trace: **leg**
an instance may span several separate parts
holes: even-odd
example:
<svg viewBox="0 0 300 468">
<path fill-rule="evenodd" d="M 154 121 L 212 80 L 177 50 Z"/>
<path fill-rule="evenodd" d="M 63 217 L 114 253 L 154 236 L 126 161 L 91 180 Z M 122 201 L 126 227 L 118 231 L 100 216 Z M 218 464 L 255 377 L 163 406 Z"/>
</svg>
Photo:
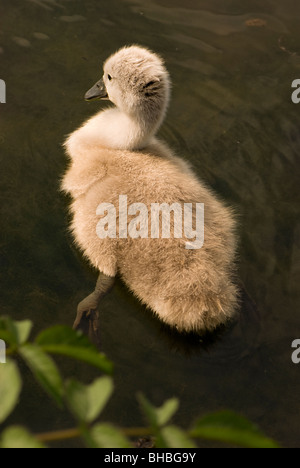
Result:
<svg viewBox="0 0 300 468">
<path fill-rule="evenodd" d="M 73 329 L 82 331 L 89 336 L 91 340 L 97 345 L 99 345 L 98 322 L 99 317 L 98 308 L 99 304 L 101 300 L 111 288 L 114 282 L 115 277 L 110 277 L 100 272 L 99 275 L 94 292 L 92 293 L 79 303 L 77 310 L 77 315 L 73 327 Z"/>
</svg>

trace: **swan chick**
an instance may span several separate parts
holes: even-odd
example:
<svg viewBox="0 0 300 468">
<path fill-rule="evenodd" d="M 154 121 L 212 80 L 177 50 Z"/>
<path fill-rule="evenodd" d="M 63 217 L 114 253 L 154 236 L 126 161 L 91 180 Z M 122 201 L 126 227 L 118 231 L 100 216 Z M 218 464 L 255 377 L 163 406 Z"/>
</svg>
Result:
<svg viewBox="0 0 300 468">
<path fill-rule="evenodd" d="M 236 226 L 233 212 L 197 177 L 189 165 L 155 136 L 164 119 L 169 101 L 171 84 L 168 72 L 162 59 L 156 54 L 140 46 L 132 45 L 121 49 L 106 60 L 103 67 L 103 76 L 85 95 L 86 100 L 109 100 L 114 106 L 100 111 L 67 138 L 65 146 L 70 163 L 62 182 L 62 189 L 71 195 L 72 231 L 76 244 L 90 262 L 100 273 L 94 292 L 79 304 L 74 327 L 81 328 L 84 320 L 90 321 L 90 329 L 96 331 L 100 301 L 110 288 L 117 273 L 140 301 L 151 309 L 160 320 L 181 332 L 206 333 L 227 322 L 237 311 L 238 295 L 234 279 L 235 272 Z M 142 203 L 151 214 L 151 206 L 166 204 L 170 206 L 204 204 L 204 242 L 200 249 L 186 248 L 186 238 L 178 238 L 173 234 L 168 238 L 137 235 L 133 238 L 124 236 L 119 222 L 122 215 L 119 200 L 121 195 L 126 197 L 128 205 Z M 97 235 L 97 226 L 100 218 L 98 206 L 104 203 L 114 207 L 116 219 L 116 231 L 114 236 L 101 238 Z M 148 225 L 148 218 L 140 214 L 140 225 Z M 170 215 L 170 233 L 175 226 L 175 216 Z M 193 210 L 192 219 L 194 224 L 198 221 Z M 127 228 L 132 221 L 132 216 L 128 215 Z"/>
</svg>

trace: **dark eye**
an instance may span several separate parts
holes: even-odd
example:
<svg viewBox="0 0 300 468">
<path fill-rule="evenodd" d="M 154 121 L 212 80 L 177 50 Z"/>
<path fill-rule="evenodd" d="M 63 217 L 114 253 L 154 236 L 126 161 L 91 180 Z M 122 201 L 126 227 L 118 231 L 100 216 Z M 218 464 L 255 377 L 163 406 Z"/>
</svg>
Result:
<svg viewBox="0 0 300 468">
<path fill-rule="evenodd" d="M 109 81 L 113 79 L 112 78 L 110 74 L 107 75 Z"/>
<path fill-rule="evenodd" d="M 147 89 L 146 88 L 150 87 L 156 83 L 157 82 L 153 80 L 149 82 L 143 86 L 143 89 Z"/>
</svg>

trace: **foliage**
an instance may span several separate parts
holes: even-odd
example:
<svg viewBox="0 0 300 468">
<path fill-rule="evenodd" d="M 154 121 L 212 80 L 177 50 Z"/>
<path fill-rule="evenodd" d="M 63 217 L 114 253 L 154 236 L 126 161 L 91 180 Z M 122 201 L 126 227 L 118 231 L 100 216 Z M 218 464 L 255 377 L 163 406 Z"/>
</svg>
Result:
<svg viewBox="0 0 300 468">
<path fill-rule="evenodd" d="M 111 424 L 97 421 L 113 392 L 113 381 L 110 375 L 113 370 L 113 365 L 106 357 L 96 349 L 84 335 L 64 326 L 55 326 L 40 333 L 33 342 L 28 341 L 33 324 L 28 320 L 19 322 L 14 321 L 9 318 L 0 318 L 0 338 L 8 344 L 6 364 L 0 364 L 0 423 L 4 422 L 14 409 L 20 398 L 22 387 L 22 379 L 16 361 L 13 357 L 20 357 L 27 365 L 35 378 L 52 400 L 61 408 L 67 408 L 77 421 L 76 427 L 68 430 L 59 430 L 50 433 L 33 435 L 27 428 L 16 426 L 6 427 L 0 435 L 0 448 L 43 448 L 47 442 L 62 440 L 79 436 L 88 448 L 132 448 L 132 438 L 146 435 L 154 437 L 156 448 L 196 448 L 197 439 L 205 439 L 228 443 L 235 446 L 276 448 L 277 444 L 265 436 L 251 423 L 244 418 L 232 412 L 225 411 L 205 416 L 197 420 L 190 429 L 185 430 L 169 423 L 179 407 L 179 401 L 175 398 L 169 399 L 161 407 L 155 408 L 142 393 L 137 396 L 140 407 L 148 423 L 148 427 L 136 428 L 117 428 Z M 57 354 L 74 358 L 97 368 L 108 375 L 97 378 L 87 386 L 74 379 L 65 381 L 51 355 Z"/>
</svg>

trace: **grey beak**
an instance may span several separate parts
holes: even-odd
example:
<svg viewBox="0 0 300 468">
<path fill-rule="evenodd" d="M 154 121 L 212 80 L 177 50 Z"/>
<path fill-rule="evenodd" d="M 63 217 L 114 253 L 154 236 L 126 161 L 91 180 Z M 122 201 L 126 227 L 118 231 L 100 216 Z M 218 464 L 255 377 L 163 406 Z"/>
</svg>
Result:
<svg viewBox="0 0 300 468">
<path fill-rule="evenodd" d="M 103 79 L 101 78 L 92 88 L 87 91 L 84 97 L 85 101 L 100 100 L 104 100 L 108 99 L 108 96 L 106 88 Z"/>
</svg>

